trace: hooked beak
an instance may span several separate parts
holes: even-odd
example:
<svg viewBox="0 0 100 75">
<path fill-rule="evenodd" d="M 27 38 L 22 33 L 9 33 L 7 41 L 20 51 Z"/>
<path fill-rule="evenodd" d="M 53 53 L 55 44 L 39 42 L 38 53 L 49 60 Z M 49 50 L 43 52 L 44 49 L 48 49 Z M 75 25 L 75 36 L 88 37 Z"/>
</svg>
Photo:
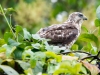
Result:
<svg viewBox="0 0 100 75">
<path fill-rule="evenodd" d="M 83 17 L 83 20 L 87 20 L 87 18 L 85 17 Z"/>
</svg>

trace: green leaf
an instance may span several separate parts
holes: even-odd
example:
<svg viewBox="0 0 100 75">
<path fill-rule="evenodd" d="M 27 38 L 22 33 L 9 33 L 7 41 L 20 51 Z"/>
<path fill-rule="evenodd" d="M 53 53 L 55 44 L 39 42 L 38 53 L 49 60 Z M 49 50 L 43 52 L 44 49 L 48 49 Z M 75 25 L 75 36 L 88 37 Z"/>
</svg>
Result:
<svg viewBox="0 0 100 75">
<path fill-rule="evenodd" d="M 86 75 L 87 75 L 86 67 L 85 69 L 82 65 L 81 70 L 81 72 L 85 74 Z"/>
<path fill-rule="evenodd" d="M 46 41 L 50 41 L 50 39 L 41 38 L 38 34 L 32 34 L 32 38 L 36 40 L 40 40 L 45 42 Z"/>
<path fill-rule="evenodd" d="M 91 47 L 91 49 L 90 49 L 92 54 L 97 54 L 98 50 L 97 51 L 97 47 L 93 46 L 94 45 L 90 43 Z"/>
<path fill-rule="evenodd" d="M 36 75 L 41 75 L 42 74 L 43 66 L 38 62 L 37 61 L 35 68 L 33 70 L 33 74 Z"/>
<path fill-rule="evenodd" d="M 64 68 L 70 70 L 72 67 L 72 62 L 68 61 L 64 61 L 60 63 L 60 68 Z"/>
<path fill-rule="evenodd" d="M 53 52 L 57 54 L 59 54 L 61 50 L 65 50 L 67 48 L 63 47 L 59 48 L 59 46 L 47 45 L 46 44 L 45 48 L 48 52 L 49 51 Z"/>
<path fill-rule="evenodd" d="M 26 39 L 30 40 L 31 39 L 31 35 L 27 30 L 26 28 L 23 28 L 24 38 L 25 39 Z"/>
<path fill-rule="evenodd" d="M 32 34 L 32 38 L 37 40 L 41 40 L 41 37 L 37 34 Z"/>
<path fill-rule="evenodd" d="M 95 22 L 95 26 L 98 27 L 100 26 L 100 20 L 98 19 L 96 19 Z"/>
<path fill-rule="evenodd" d="M 25 75 L 34 75 L 31 68 L 29 68 L 25 70 L 24 69 Z"/>
<path fill-rule="evenodd" d="M 27 55 L 29 59 L 31 57 L 35 54 L 30 50 L 32 49 L 27 49 L 29 50 L 25 50 L 22 55 L 22 59 L 24 60 L 27 59 Z"/>
<path fill-rule="evenodd" d="M 4 47 L 0 47 L 0 53 L 3 52 L 7 51 L 6 50 Z"/>
<path fill-rule="evenodd" d="M 26 45 L 25 50 L 32 49 L 34 48 L 31 46 L 27 46 Z"/>
<path fill-rule="evenodd" d="M 5 65 L 0 65 L 0 68 L 8 75 L 19 75 L 19 73 L 9 66 Z"/>
<path fill-rule="evenodd" d="M 88 32 L 88 29 L 84 26 L 82 26 L 82 29 L 86 32 Z"/>
<path fill-rule="evenodd" d="M 56 63 L 56 64 L 49 63 L 48 66 L 47 70 L 48 74 L 54 73 L 58 68 L 59 70 L 59 67 L 60 65 Z"/>
<path fill-rule="evenodd" d="M 16 34 L 18 34 L 21 30 L 22 32 L 22 27 L 18 25 L 16 25 Z"/>
<path fill-rule="evenodd" d="M 45 52 L 47 57 L 50 57 L 56 59 L 57 62 L 61 62 L 62 58 L 62 56 L 60 55 L 55 54 L 54 52 L 47 51 Z"/>
<path fill-rule="evenodd" d="M 73 74 L 77 74 L 75 75 L 79 74 L 80 70 L 81 72 L 81 68 L 82 64 L 80 63 L 76 63 L 73 69 L 74 69 L 73 72 Z"/>
<path fill-rule="evenodd" d="M 72 75 L 78 75 L 81 70 L 81 68 L 82 64 L 78 62 L 74 61 L 64 61 L 60 63 L 60 69 L 67 69 L 67 73 L 68 72 Z"/>
<path fill-rule="evenodd" d="M 53 52 L 47 51 L 45 52 L 46 54 L 46 56 L 55 58 L 56 56 L 57 55 Z"/>
<path fill-rule="evenodd" d="M 36 65 L 36 60 L 35 59 L 31 57 L 30 62 L 31 68 L 34 68 Z"/>
<path fill-rule="evenodd" d="M 8 39 L 13 37 L 13 34 L 11 32 L 7 32 L 4 34 L 4 38 L 5 42 L 8 42 Z"/>
<path fill-rule="evenodd" d="M 82 48 L 84 50 L 87 52 L 88 52 L 95 55 L 95 53 L 96 55 L 98 51 L 97 47 L 93 46 L 94 45 L 90 42 L 88 42 L 87 45 Z"/>
<path fill-rule="evenodd" d="M 17 47 L 13 46 L 5 44 L 5 45 L 2 46 L 5 48 L 6 48 L 6 56 L 7 58 L 11 57 L 11 55 L 14 51 L 16 48 Z"/>
<path fill-rule="evenodd" d="M 23 48 L 16 47 L 18 48 L 15 50 L 14 49 L 14 53 L 13 56 L 14 54 L 14 59 L 22 59 L 22 54 L 24 50 Z"/>
<path fill-rule="evenodd" d="M 97 37 L 93 34 L 89 34 L 86 33 L 82 34 L 81 34 L 78 40 L 83 40 L 81 41 L 89 42 L 93 41 L 96 45 L 98 48 L 99 46 L 99 41 Z"/>
<path fill-rule="evenodd" d="M 7 11 L 16 11 L 12 8 L 7 8 Z"/>
<path fill-rule="evenodd" d="M 8 41 L 8 45 L 15 46 L 21 45 L 20 44 L 20 43 L 15 41 L 15 40 L 9 38 Z"/>
<path fill-rule="evenodd" d="M 28 70 L 26 69 L 30 68 L 30 63 L 18 60 L 15 61 L 23 68 L 21 69 Z"/>
<path fill-rule="evenodd" d="M 91 42 L 88 42 L 87 45 L 82 48 L 84 50 L 87 52 L 91 52 L 92 46 L 91 47 Z"/>
<path fill-rule="evenodd" d="M 36 44 L 32 44 L 32 47 L 36 49 L 40 49 L 41 47 L 42 46 L 38 43 L 34 43 Z"/>
<path fill-rule="evenodd" d="M 61 55 L 57 55 L 56 58 L 57 62 L 61 62 L 62 60 L 62 56 Z"/>
<path fill-rule="evenodd" d="M 63 47 L 59 48 L 59 46 L 52 46 L 52 47 L 51 51 L 56 53 L 56 54 L 60 53 L 61 50 L 65 50 L 67 48 Z"/>
<path fill-rule="evenodd" d="M 4 43 L 5 45 L 5 40 L 0 38 L 0 48 Z"/>
<path fill-rule="evenodd" d="M 36 60 L 38 62 L 39 60 L 42 65 L 46 64 L 45 63 L 46 55 L 44 52 L 35 52 L 33 56 L 31 58 L 32 60 Z"/>
<path fill-rule="evenodd" d="M 99 20 L 100 18 L 100 5 L 99 5 L 96 10 L 96 15 Z"/>
<path fill-rule="evenodd" d="M 59 69 L 58 69 L 52 74 L 54 75 L 58 75 L 62 73 L 62 74 L 71 75 L 67 69 L 61 68 Z"/>
<path fill-rule="evenodd" d="M 36 59 L 40 59 L 38 60 L 45 59 L 46 58 L 46 54 L 43 52 L 35 52 L 33 57 Z"/>
<path fill-rule="evenodd" d="M 75 44 L 70 48 L 73 50 L 78 50 L 78 46 L 79 45 Z"/>
</svg>

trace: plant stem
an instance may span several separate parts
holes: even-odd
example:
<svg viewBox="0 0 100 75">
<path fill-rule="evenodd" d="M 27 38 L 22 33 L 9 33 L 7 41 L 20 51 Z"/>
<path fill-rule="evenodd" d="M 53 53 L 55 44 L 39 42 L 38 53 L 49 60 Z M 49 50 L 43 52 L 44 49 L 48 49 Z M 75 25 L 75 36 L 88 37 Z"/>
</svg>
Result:
<svg viewBox="0 0 100 75">
<path fill-rule="evenodd" d="M 10 22 L 9 22 L 11 26 L 11 14 L 9 15 L 10 17 Z"/>
<path fill-rule="evenodd" d="M 16 36 L 14 32 L 13 31 L 12 27 L 7 18 L 1 5 L 0 6 L 1 12 L 3 15 L 7 23 L 7 24 L 9 27 L 11 31 L 12 32 L 14 37 L 16 38 Z"/>
</svg>

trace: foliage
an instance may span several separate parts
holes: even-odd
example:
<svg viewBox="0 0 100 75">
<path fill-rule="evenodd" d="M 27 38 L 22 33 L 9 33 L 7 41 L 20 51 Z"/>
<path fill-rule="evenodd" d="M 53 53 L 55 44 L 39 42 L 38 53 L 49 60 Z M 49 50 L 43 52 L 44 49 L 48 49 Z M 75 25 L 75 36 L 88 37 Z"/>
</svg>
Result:
<svg viewBox="0 0 100 75">
<path fill-rule="evenodd" d="M 89 63 L 90 60 L 91 62 L 91 59 L 85 60 L 81 60 L 84 59 L 88 56 L 91 58 L 93 57 L 92 55 L 97 55 L 100 48 L 99 49 L 100 43 L 99 36 L 100 36 L 99 32 L 100 30 L 99 19 L 98 17 L 95 21 L 95 24 L 97 28 L 96 30 L 92 32 L 88 31 L 85 27 L 85 32 L 82 34 L 78 40 L 80 43 L 81 44 L 85 42 L 87 43 L 84 46 L 83 44 L 82 50 L 86 51 L 82 54 L 77 52 L 75 53 L 73 53 L 74 49 L 76 50 L 78 49 L 80 45 L 77 45 L 77 42 L 72 48 L 72 52 L 68 53 L 70 54 L 64 54 L 66 55 L 61 54 L 61 51 L 66 49 L 64 48 L 60 48 L 57 46 L 49 45 L 48 42 L 50 39 L 41 38 L 38 34 L 32 34 L 29 32 L 28 32 L 26 28 L 22 28 L 22 27 L 18 25 L 13 29 L 11 23 L 10 24 L 6 16 L 5 15 L 4 10 L 0 5 L 1 12 L 6 20 L 7 23 L 9 28 L 10 28 L 10 32 L 6 32 L 3 39 L 0 39 L 0 74 L 5 75 L 97 75 L 100 71 L 96 64 L 98 61 L 100 64 L 99 59 L 100 61 L 99 57 L 97 58 L 94 56 L 97 60 L 93 60 L 92 59 L 92 63 Z M 90 52 L 88 53 L 83 57 L 84 53 L 86 53 L 86 52 Z M 96 35 L 94 33 L 95 31 L 99 34 Z M 98 10 L 100 10 L 98 6 L 97 12 L 98 14 Z M 95 68 L 95 72 L 94 70 Z"/>
<path fill-rule="evenodd" d="M 11 1 L 5 0 L 0 0 L 0 4 L 4 7 L 2 8 L 10 8 L 10 7 L 14 8 L 15 12 L 14 10 L 13 12 L 9 14 L 10 13 L 6 13 L 6 14 L 8 21 L 12 20 L 11 21 L 13 27 L 17 24 L 27 28 L 30 32 L 34 33 L 42 27 L 43 27 L 56 23 L 62 22 L 66 20 L 70 12 L 75 11 L 79 11 L 83 12 L 84 9 L 86 9 L 88 10 L 86 10 L 86 11 L 90 10 L 91 12 L 91 8 L 95 8 L 95 6 L 97 7 L 100 3 L 100 1 L 98 0 L 91 0 L 93 1 L 87 0 L 77 0 L 79 1 L 75 0 L 41 0 L 43 1 L 39 0 L 9 0 Z M 0 15 L 0 37 L 3 37 L 4 32 L 7 31 L 8 31 L 7 24 L 4 18 Z M 93 13 L 91 14 L 86 12 L 85 14 L 87 14 L 91 16 L 92 15 L 93 15 Z M 94 6 L 94 7 L 91 6 L 93 2 Z M 58 20 L 58 18 L 59 16 L 61 21 Z M 85 8 L 87 7 L 90 6 L 90 8 L 87 8 L 89 9 Z M 90 17 L 90 18 L 91 19 L 93 17 Z M 10 17 L 11 15 L 11 19 Z M 85 25 L 87 25 L 86 23 Z"/>
</svg>

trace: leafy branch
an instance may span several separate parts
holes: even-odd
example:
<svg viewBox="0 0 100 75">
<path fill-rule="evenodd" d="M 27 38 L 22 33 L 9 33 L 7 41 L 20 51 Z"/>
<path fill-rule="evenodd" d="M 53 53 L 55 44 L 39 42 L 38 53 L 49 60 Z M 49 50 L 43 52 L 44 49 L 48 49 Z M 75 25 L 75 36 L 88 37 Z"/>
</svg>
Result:
<svg viewBox="0 0 100 75">
<path fill-rule="evenodd" d="M 16 36 L 11 25 L 11 21 L 10 24 L 7 18 L 1 5 L 0 4 L 0 8 L 1 12 L 3 15 L 7 23 L 7 24 L 11 31 L 14 37 L 16 38 Z M 11 15 L 10 18 L 11 20 Z"/>
<path fill-rule="evenodd" d="M 84 75 L 97 75 L 100 71 L 98 67 L 97 67 L 95 62 L 95 66 L 88 62 L 96 61 L 94 60 L 97 59 L 96 62 L 100 60 L 99 56 L 100 54 L 100 50 L 98 53 L 98 47 L 100 43 L 97 36 L 93 34 L 84 33 L 81 37 L 81 40 L 84 40 L 89 42 L 85 48 L 85 44 L 83 50 L 87 50 L 86 52 L 81 50 L 77 51 L 64 52 L 60 53 L 63 50 L 65 50 L 65 48 L 60 48 L 57 46 L 49 45 L 48 43 L 49 39 L 42 38 L 37 34 L 30 34 L 30 32 L 28 32 L 26 28 L 22 28 L 21 26 L 16 26 L 15 31 L 16 31 L 14 34 L 11 24 L 11 15 L 10 18 L 10 23 L 8 20 L 1 5 L 0 4 L 0 8 L 3 15 L 6 20 L 9 27 L 12 32 L 11 34 L 7 33 L 5 34 L 4 39 L 0 39 L 0 69 L 1 69 L 3 70 L 0 70 L 0 74 L 3 71 L 3 72 L 8 74 L 9 75 L 17 75 L 21 74 L 26 75 L 40 75 L 38 74 L 47 75 Z M 73 55 L 69 55 L 72 53 L 76 54 L 79 53 L 83 53 L 88 55 L 87 57 L 80 59 L 78 58 L 81 56 Z M 12 33 L 15 38 L 18 37 L 17 40 L 19 41 L 17 41 L 11 37 L 12 35 Z M 92 60 L 90 59 L 86 61 L 84 61 L 84 60 L 89 58 L 92 58 Z M 95 46 L 91 44 L 93 41 L 95 44 Z M 78 50 L 78 46 L 76 45 L 76 50 Z M 91 52 L 95 51 L 95 55 Z M 23 35 L 18 34 L 21 32 Z M 75 46 L 73 47 L 74 49 L 75 47 Z M 82 62 L 79 61 L 82 60 Z M 88 69 L 89 71 L 86 70 Z M 95 68 L 95 73 L 94 71 Z M 92 53 L 89 53 L 90 52 Z M 85 63 L 82 63 L 83 62 Z"/>
<path fill-rule="evenodd" d="M 80 59 L 82 60 L 89 59 L 87 58 L 92 58 L 90 62 L 91 64 L 92 61 L 98 59 L 96 60 L 100 61 L 99 54 L 100 56 L 100 50 L 97 55 L 93 55 Z"/>
</svg>

